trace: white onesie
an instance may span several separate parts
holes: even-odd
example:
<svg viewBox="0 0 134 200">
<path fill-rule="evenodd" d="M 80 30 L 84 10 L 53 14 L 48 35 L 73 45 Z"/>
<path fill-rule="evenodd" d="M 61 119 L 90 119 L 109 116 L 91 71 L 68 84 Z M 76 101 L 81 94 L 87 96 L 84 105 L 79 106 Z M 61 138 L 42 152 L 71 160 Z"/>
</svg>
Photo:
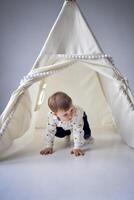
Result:
<svg viewBox="0 0 134 200">
<path fill-rule="evenodd" d="M 83 126 L 84 124 L 83 119 L 84 111 L 80 106 L 76 106 L 76 105 L 74 106 L 76 110 L 75 114 L 72 119 L 66 122 L 62 122 L 53 112 L 49 112 L 48 115 L 48 123 L 46 131 L 46 146 L 49 147 L 53 147 L 54 139 L 57 129 L 55 128 L 60 127 L 61 127 L 65 130 L 70 130 L 73 135 L 74 144 L 74 148 L 78 148 L 82 146 L 84 143 L 84 133 Z"/>
</svg>

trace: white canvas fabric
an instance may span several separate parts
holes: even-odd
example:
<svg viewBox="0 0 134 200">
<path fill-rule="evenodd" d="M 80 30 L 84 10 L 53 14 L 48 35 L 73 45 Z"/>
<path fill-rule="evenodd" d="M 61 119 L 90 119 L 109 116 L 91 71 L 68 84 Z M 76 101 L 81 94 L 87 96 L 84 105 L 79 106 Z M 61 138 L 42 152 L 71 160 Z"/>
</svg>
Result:
<svg viewBox="0 0 134 200">
<path fill-rule="evenodd" d="M 13 93 L 7 106 L 0 117 L 0 153 L 2 157 L 8 150 L 8 154 L 23 147 L 31 141 L 33 137 L 33 130 L 37 128 L 45 130 L 47 119 L 47 114 L 48 110 L 47 101 L 49 95 L 56 91 L 63 91 L 69 94 L 75 103 L 83 107 L 87 113 L 92 131 L 99 129 L 111 129 L 118 131 L 124 140 L 129 146 L 134 147 L 134 127 L 133 123 L 134 119 L 134 100 L 126 78 L 123 77 L 118 70 L 112 63 L 109 57 L 102 51 L 91 30 L 85 21 L 76 2 L 65 1 L 61 11 L 47 39 L 45 44 L 28 75 L 22 80 L 18 88 Z"/>
</svg>

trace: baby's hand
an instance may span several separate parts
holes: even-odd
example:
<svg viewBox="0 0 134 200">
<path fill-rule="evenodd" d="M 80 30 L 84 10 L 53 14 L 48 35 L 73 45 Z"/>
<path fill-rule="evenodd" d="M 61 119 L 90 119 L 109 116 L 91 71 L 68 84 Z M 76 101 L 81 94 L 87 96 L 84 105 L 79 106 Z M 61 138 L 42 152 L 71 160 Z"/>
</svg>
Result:
<svg viewBox="0 0 134 200">
<path fill-rule="evenodd" d="M 80 149 L 72 149 L 70 153 L 76 155 L 74 156 L 78 156 L 82 155 L 83 156 L 84 155 L 84 151 Z"/>
<path fill-rule="evenodd" d="M 53 149 L 51 148 L 46 148 L 40 151 L 41 156 L 42 155 L 46 155 L 51 154 L 53 153 Z"/>
</svg>

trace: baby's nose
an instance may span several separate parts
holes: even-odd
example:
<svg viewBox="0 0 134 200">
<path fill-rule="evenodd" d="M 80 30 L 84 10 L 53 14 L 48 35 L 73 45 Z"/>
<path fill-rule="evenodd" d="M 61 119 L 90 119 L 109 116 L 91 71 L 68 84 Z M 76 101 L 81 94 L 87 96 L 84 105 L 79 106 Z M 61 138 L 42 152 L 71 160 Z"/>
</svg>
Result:
<svg viewBox="0 0 134 200">
<path fill-rule="evenodd" d="M 72 114 L 69 115 L 69 120 L 72 119 Z"/>
</svg>

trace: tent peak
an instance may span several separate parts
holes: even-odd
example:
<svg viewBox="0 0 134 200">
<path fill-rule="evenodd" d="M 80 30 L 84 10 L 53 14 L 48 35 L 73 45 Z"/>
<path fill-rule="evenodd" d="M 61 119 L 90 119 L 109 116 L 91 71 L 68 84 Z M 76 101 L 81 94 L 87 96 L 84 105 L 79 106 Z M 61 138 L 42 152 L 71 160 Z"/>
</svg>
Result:
<svg viewBox="0 0 134 200">
<path fill-rule="evenodd" d="M 73 2 L 74 1 L 75 2 L 77 0 L 64 0 L 67 1 Z"/>
<path fill-rule="evenodd" d="M 76 2 L 76 0 L 63 0 L 66 2 Z"/>
</svg>

